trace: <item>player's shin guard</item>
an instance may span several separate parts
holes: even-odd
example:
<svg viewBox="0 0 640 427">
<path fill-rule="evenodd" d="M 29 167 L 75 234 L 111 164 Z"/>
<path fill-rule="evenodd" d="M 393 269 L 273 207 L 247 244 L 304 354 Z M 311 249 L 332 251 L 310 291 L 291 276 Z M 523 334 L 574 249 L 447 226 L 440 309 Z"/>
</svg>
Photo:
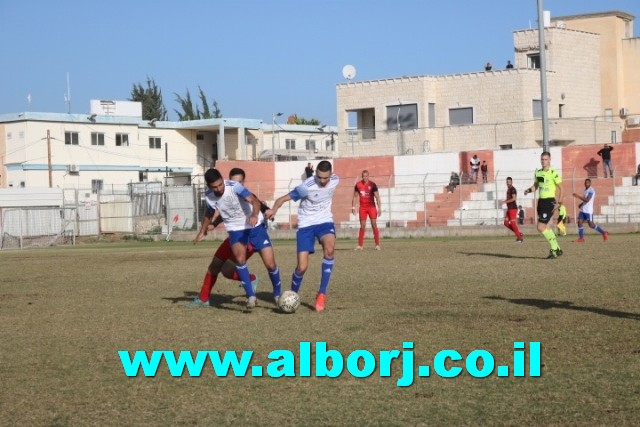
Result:
<svg viewBox="0 0 640 427">
<path fill-rule="evenodd" d="M 320 286 L 319 293 L 326 294 L 326 293 L 331 277 L 335 262 L 335 259 L 323 258 L 322 265 L 321 281 Z"/>
<path fill-rule="evenodd" d="M 304 273 L 300 273 L 296 270 L 293 271 L 292 277 L 291 290 L 297 293 L 298 293 L 301 286 L 304 275 Z"/>
<path fill-rule="evenodd" d="M 236 267 L 237 272 L 243 287 L 245 291 L 247 296 L 250 297 L 255 296 L 255 292 L 251 286 L 250 273 L 246 264 L 237 264 Z"/>
<path fill-rule="evenodd" d="M 280 296 L 281 292 L 281 278 L 279 270 L 280 269 L 276 266 L 275 270 L 271 271 L 269 271 L 269 275 L 271 282 L 273 286 L 273 295 L 276 296 Z"/>
<path fill-rule="evenodd" d="M 201 289 L 199 296 L 199 299 L 204 302 L 209 301 L 210 295 L 212 289 L 215 284 L 217 276 L 212 276 L 211 272 L 207 271 Z"/>
<path fill-rule="evenodd" d="M 598 231 L 600 234 L 604 234 L 605 232 L 604 228 L 603 230 L 599 225 L 596 225 L 594 228 L 594 230 Z"/>
<path fill-rule="evenodd" d="M 551 230 L 549 229 L 545 229 L 542 233 L 548 242 L 552 250 L 556 250 L 560 248 L 557 242 L 555 233 Z"/>
<path fill-rule="evenodd" d="M 578 236 L 579 238 L 583 238 L 584 236 L 584 228 L 583 226 L 579 226 L 578 229 Z"/>
<path fill-rule="evenodd" d="M 379 228 L 375 227 L 374 229 L 373 227 L 373 234 L 376 247 L 380 245 L 380 237 Z"/>
<path fill-rule="evenodd" d="M 358 240 L 358 246 L 361 247 L 363 246 L 365 234 L 365 228 L 361 228 L 359 229 Z"/>
</svg>

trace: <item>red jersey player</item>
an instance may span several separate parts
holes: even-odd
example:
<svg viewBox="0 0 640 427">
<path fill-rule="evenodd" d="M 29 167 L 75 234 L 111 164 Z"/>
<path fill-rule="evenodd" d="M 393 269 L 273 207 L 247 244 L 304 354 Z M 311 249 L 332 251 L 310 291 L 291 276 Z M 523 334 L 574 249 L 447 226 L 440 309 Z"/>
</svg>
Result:
<svg viewBox="0 0 640 427">
<path fill-rule="evenodd" d="M 358 245 L 356 250 L 362 250 L 364 240 L 367 216 L 370 219 L 373 232 L 376 250 L 380 250 L 380 241 L 379 230 L 377 226 L 377 217 L 382 214 L 381 205 L 381 201 L 377 186 L 374 182 L 369 180 L 369 171 L 363 170 L 361 176 L 362 179 L 356 183 L 352 200 L 352 213 L 356 211 L 356 200 L 359 199 L 359 212 L 360 228 L 358 238 Z"/>
<path fill-rule="evenodd" d="M 512 178 L 507 176 L 506 181 L 507 186 L 506 199 L 500 202 L 507 204 L 507 210 L 505 214 L 504 223 L 505 227 L 513 231 L 517 238 L 516 243 L 523 243 L 523 236 L 517 224 L 518 206 L 516 201 L 517 197 L 517 190 L 512 184 Z"/>
</svg>

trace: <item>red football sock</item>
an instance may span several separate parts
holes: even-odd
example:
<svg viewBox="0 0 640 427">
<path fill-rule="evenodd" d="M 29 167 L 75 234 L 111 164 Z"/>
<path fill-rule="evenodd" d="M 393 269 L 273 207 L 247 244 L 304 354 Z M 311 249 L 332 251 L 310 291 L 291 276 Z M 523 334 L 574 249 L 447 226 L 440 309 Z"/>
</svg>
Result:
<svg viewBox="0 0 640 427">
<path fill-rule="evenodd" d="M 381 245 L 380 244 L 380 235 L 379 230 L 376 226 L 376 228 L 373 228 L 373 232 L 375 244 L 377 246 Z"/>
<path fill-rule="evenodd" d="M 358 238 L 358 246 L 362 247 L 363 245 L 365 233 L 365 229 L 364 228 L 360 228 Z"/>
<path fill-rule="evenodd" d="M 205 302 L 209 300 L 210 294 L 212 289 L 216 282 L 217 276 L 213 276 L 209 271 L 207 271 L 201 289 L 199 297 L 201 301 Z"/>
</svg>

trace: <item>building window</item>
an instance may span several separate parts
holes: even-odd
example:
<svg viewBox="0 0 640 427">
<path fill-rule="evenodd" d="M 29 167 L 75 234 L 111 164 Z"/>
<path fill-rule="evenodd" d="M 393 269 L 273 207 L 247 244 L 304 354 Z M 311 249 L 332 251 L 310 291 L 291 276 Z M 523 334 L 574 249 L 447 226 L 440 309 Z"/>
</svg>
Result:
<svg viewBox="0 0 640 427">
<path fill-rule="evenodd" d="M 335 141 L 333 137 L 329 140 L 325 141 L 326 151 L 335 151 Z"/>
<path fill-rule="evenodd" d="M 565 104 L 559 104 L 558 116 L 559 118 L 563 118 L 564 112 L 564 108 Z"/>
<path fill-rule="evenodd" d="M 612 132 L 611 130 L 611 143 L 613 144 L 617 143 L 617 131 L 613 130 Z"/>
<path fill-rule="evenodd" d="M 399 130 L 418 129 L 418 119 L 417 104 L 408 104 L 406 105 L 403 104 L 399 105 L 386 106 L 387 120 L 387 130 Z"/>
<path fill-rule="evenodd" d="M 103 180 L 96 180 L 92 179 L 91 181 L 91 185 L 92 193 L 94 194 L 98 194 L 103 188 Z"/>
<path fill-rule="evenodd" d="M 66 132 L 65 133 L 65 145 L 79 145 L 79 136 L 78 132 L 72 132 L 68 131 Z"/>
<path fill-rule="evenodd" d="M 429 103 L 428 106 L 428 127 L 431 128 L 435 128 L 435 103 Z"/>
<path fill-rule="evenodd" d="M 287 151 L 288 150 L 295 150 L 296 148 L 295 139 L 286 139 L 285 141 Z"/>
<path fill-rule="evenodd" d="M 454 125 L 468 125 L 473 124 L 473 107 L 466 107 L 462 108 L 449 108 L 449 124 L 453 126 Z"/>
<path fill-rule="evenodd" d="M 118 146 L 129 146 L 129 141 L 128 134 L 122 133 L 116 133 L 115 145 Z"/>
<path fill-rule="evenodd" d="M 305 140 L 305 149 L 308 150 L 315 150 L 316 148 L 316 141 L 314 140 L 309 139 Z"/>
<path fill-rule="evenodd" d="M 148 171 L 146 170 L 144 171 L 139 171 L 139 182 L 144 182 L 148 181 Z"/>
<path fill-rule="evenodd" d="M 12 134 L 11 132 L 7 132 L 7 140 L 11 140 L 12 138 Z"/>
<path fill-rule="evenodd" d="M 104 133 L 92 132 L 91 135 L 91 145 L 102 146 L 104 146 Z"/>
<path fill-rule="evenodd" d="M 161 149 L 162 145 L 161 137 L 149 137 L 149 148 L 152 149 Z"/>
<path fill-rule="evenodd" d="M 608 108 L 604 110 L 605 120 L 605 121 L 610 122 L 614 121 L 613 120 L 613 109 L 609 108 Z"/>
<path fill-rule="evenodd" d="M 196 140 L 199 141 L 205 140 L 204 139 L 204 134 L 200 133 L 199 132 L 196 136 Z"/>
<path fill-rule="evenodd" d="M 529 68 L 539 69 L 541 67 L 540 62 L 540 55 L 538 54 L 532 54 L 527 56 L 528 69 Z"/>
<path fill-rule="evenodd" d="M 542 105 L 541 100 L 537 100 L 536 99 L 532 100 L 532 110 L 533 118 L 542 118 Z"/>
</svg>

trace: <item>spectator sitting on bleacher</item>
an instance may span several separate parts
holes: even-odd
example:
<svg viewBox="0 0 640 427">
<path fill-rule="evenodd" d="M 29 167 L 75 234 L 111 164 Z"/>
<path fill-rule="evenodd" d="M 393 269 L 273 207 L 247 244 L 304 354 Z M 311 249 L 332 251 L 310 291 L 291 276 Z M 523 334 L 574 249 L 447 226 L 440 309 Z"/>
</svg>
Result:
<svg viewBox="0 0 640 427">
<path fill-rule="evenodd" d="M 454 188 L 460 184 L 460 179 L 459 175 L 455 172 L 451 172 L 450 183 L 449 181 L 448 188 L 448 192 L 453 194 Z"/>
</svg>

